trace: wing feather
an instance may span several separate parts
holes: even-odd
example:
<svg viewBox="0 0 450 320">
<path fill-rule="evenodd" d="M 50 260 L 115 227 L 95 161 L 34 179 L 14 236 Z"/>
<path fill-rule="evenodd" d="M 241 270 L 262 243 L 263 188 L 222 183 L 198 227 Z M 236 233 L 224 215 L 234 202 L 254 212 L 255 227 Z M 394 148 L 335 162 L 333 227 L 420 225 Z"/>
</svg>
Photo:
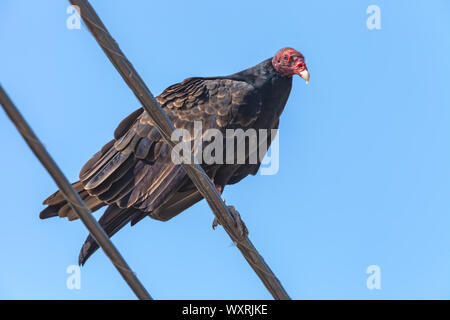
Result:
<svg viewBox="0 0 450 320">
<path fill-rule="evenodd" d="M 164 141 L 148 115 L 143 109 L 138 109 L 121 122 L 115 133 L 115 139 L 109 143 L 89 160 L 83 168 L 80 174 L 80 179 L 83 187 L 89 194 L 108 204 L 115 203 L 121 208 L 135 208 L 148 213 L 155 210 L 176 193 L 186 178 L 186 173 L 182 167 L 173 163 L 170 154 L 170 149 Z M 194 121 L 202 121 L 204 131 L 213 127 L 225 133 L 225 129 L 245 126 L 249 126 L 255 122 L 260 111 L 260 98 L 253 86 L 245 82 L 223 78 L 191 78 L 169 87 L 160 95 L 156 98 L 177 128 L 188 129 L 193 140 L 194 134 Z M 184 207 L 177 204 L 177 208 Z"/>
</svg>

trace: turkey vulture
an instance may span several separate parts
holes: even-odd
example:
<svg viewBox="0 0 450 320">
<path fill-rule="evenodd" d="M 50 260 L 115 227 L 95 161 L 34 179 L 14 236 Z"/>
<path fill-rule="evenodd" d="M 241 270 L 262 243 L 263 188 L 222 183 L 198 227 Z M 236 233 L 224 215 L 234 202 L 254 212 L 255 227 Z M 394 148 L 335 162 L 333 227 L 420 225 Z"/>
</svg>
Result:
<svg viewBox="0 0 450 320">
<path fill-rule="evenodd" d="M 163 221 L 167 221 L 199 201 L 202 197 L 181 166 L 172 161 L 170 148 L 161 136 L 146 112 L 141 108 L 132 113 L 121 122 L 114 133 L 114 138 L 92 157 L 82 168 L 77 182 L 73 183 L 74 188 L 92 212 L 104 206 L 109 206 L 98 221 L 110 238 L 128 222 L 134 225 L 146 216 Z M 195 120 L 202 123 L 202 134 L 208 129 L 215 129 L 224 132 L 228 129 L 277 129 L 280 116 L 285 106 L 291 90 L 293 74 L 297 74 L 308 83 L 309 75 L 302 53 L 290 48 L 283 48 L 272 57 L 250 68 L 228 76 L 189 78 L 166 89 L 156 99 L 177 129 L 185 129 L 192 134 Z M 220 193 L 226 185 L 235 184 L 250 174 L 255 175 L 261 163 L 259 158 L 257 163 L 215 163 L 202 165 Z M 57 216 L 74 220 L 78 217 L 68 204 L 59 190 L 44 201 L 47 206 L 40 214 L 41 219 Z M 79 262 L 82 266 L 86 261 L 98 248 L 96 241 L 89 235 L 82 248 L 79 257 Z M 266 143 L 270 145 L 272 138 L 269 133 Z"/>
</svg>

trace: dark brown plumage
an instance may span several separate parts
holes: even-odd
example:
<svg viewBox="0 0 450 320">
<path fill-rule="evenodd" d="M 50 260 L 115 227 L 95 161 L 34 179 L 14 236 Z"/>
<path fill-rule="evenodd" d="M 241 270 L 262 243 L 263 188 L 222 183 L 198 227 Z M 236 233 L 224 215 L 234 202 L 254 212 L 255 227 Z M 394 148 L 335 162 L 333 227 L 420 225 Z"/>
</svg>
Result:
<svg viewBox="0 0 450 320">
<path fill-rule="evenodd" d="M 187 176 L 183 168 L 172 161 L 170 148 L 164 141 L 147 113 L 141 107 L 123 120 L 114 133 L 114 139 L 109 142 L 84 165 L 79 176 L 80 180 L 73 185 L 92 212 L 104 206 L 108 207 L 99 222 L 110 237 L 129 222 L 133 225 L 147 216 L 164 221 L 168 220 L 202 199 L 200 194 Z M 304 70 L 296 71 L 300 60 L 304 65 L 303 56 L 295 50 L 287 48 L 279 51 L 275 57 L 264 61 L 254 67 L 229 76 L 204 78 L 190 78 L 169 87 L 156 98 L 174 124 L 175 128 L 188 130 L 193 140 L 194 134 L 194 121 L 202 121 L 202 135 L 209 129 L 217 129 L 225 135 L 225 129 L 278 129 L 279 118 L 290 93 L 293 75 L 287 73 L 287 62 L 277 58 L 281 54 L 289 52 L 292 57 L 291 66 L 294 74 Z M 260 163 L 258 157 L 258 164 L 218 164 L 202 165 L 215 184 L 223 190 L 225 185 L 237 183 L 248 175 L 258 172 Z M 48 206 L 39 215 L 43 219 L 55 216 L 66 217 L 70 220 L 77 219 L 76 215 L 58 191 L 43 202 Z M 88 258 L 99 247 L 90 235 L 81 249 L 79 264 L 84 264 Z M 283 68 L 277 66 L 277 62 L 284 63 Z M 268 136 L 269 146 L 272 137 Z M 202 146 L 209 145 L 207 141 Z"/>
</svg>

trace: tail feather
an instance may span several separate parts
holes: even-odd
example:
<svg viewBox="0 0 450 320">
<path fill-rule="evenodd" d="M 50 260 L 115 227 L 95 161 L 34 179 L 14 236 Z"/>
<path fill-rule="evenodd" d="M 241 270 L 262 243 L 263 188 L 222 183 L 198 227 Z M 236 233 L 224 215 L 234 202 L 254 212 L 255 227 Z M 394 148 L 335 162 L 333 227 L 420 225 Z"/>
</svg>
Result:
<svg viewBox="0 0 450 320">
<path fill-rule="evenodd" d="M 98 221 L 100 225 L 104 230 L 109 237 L 111 237 L 118 231 L 134 218 L 135 215 L 140 213 L 140 211 L 136 209 L 132 208 L 125 208 L 127 209 L 120 208 L 115 204 L 111 204 L 106 210 L 102 216 Z M 85 241 L 81 249 L 79 256 L 79 263 L 81 266 L 85 264 L 87 260 L 99 247 L 97 243 L 93 237 L 90 234 Z"/>
<path fill-rule="evenodd" d="M 42 211 L 41 210 L 40 217 L 42 219 L 46 219 L 57 216 L 62 217 L 66 217 L 70 220 L 74 220 L 78 218 L 77 214 L 73 211 L 71 207 L 60 190 L 59 190 L 53 194 L 46 199 L 42 204 L 49 206 Z M 92 212 L 97 210 L 106 204 L 97 198 L 98 197 L 90 196 L 84 189 L 80 181 L 79 181 L 72 184 L 76 192 L 78 192 L 80 196 L 85 203 Z"/>
<path fill-rule="evenodd" d="M 130 221 L 132 226 L 133 226 L 144 218 L 149 215 L 149 213 L 135 208 L 120 208 L 115 204 L 113 204 L 108 207 L 103 215 L 99 220 L 99 223 L 110 238 Z M 177 193 L 159 208 L 151 212 L 150 216 L 155 219 L 163 221 L 166 221 L 172 218 L 194 204 L 203 199 L 202 195 L 196 189 L 183 192 Z M 91 235 L 89 235 L 82 247 L 79 257 L 79 264 L 84 265 L 87 260 L 99 247 L 97 243 Z"/>
<path fill-rule="evenodd" d="M 171 219 L 193 205 L 203 199 L 203 197 L 197 189 L 193 189 L 187 191 L 177 192 L 162 205 L 158 208 L 150 213 L 150 217 L 162 221 L 167 221 Z M 146 216 L 136 216 L 131 222 L 132 226 Z"/>
<path fill-rule="evenodd" d="M 65 203 L 61 203 L 57 205 L 53 205 L 49 206 L 40 212 L 40 216 L 39 214 L 40 219 L 47 219 L 53 217 L 58 216 L 58 213 L 61 208 Z"/>
</svg>

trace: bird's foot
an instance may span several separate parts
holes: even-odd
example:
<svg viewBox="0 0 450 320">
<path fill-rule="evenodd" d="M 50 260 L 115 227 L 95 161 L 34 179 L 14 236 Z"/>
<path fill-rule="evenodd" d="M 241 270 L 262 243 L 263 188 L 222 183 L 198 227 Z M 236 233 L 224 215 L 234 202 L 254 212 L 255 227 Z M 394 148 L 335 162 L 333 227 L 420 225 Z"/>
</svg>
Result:
<svg viewBox="0 0 450 320">
<path fill-rule="evenodd" d="M 234 220 L 235 224 L 235 228 L 234 232 L 237 237 L 239 238 L 235 239 L 239 242 L 243 241 L 248 235 L 249 233 L 247 228 L 239 213 L 235 208 L 234 206 L 227 206 Z M 218 225 L 222 225 L 221 224 L 217 218 L 216 216 L 213 221 L 212 228 L 215 229 Z"/>
</svg>

